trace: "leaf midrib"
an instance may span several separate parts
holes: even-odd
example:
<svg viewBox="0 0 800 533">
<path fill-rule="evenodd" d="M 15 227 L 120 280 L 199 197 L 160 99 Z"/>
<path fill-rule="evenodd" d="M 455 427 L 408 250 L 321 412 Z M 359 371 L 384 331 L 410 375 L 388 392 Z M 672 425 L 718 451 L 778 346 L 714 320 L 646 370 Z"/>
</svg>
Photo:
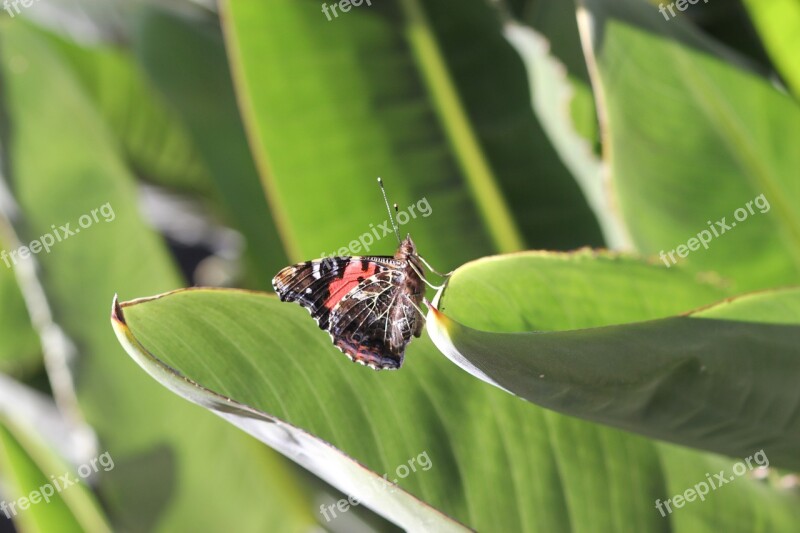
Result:
<svg viewBox="0 0 800 533">
<path fill-rule="evenodd" d="M 435 35 L 418 0 L 401 0 L 400 4 L 406 16 L 407 37 L 424 81 L 430 94 L 435 108 L 461 168 L 473 198 L 482 216 L 490 235 L 500 252 L 511 252 L 526 249 L 525 241 L 516 223 L 472 127 L 446 65 L 443 54 L 436 40 Z"/>
</svg>

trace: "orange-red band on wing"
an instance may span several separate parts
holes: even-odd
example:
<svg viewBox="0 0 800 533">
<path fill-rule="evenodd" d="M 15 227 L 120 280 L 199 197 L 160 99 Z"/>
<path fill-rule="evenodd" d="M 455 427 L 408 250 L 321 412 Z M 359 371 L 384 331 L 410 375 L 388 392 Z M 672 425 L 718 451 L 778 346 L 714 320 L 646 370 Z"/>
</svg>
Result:
<svg viewBox="0 0 800 533">
<path fill-rule="evenodd" d="M 374 275 L 377 269 L 377 264 L 370 262 L 366 262 L 367 268 L 362 270 L 363 261 L 357 261 L 349 264 L 345 269 L 343 277 L 332 282 L 329 287 L 330 296 L 326 300 L 324 304 L 328 309 L 333 309 L 340 300 L 363 280 Z"/>
</svg>

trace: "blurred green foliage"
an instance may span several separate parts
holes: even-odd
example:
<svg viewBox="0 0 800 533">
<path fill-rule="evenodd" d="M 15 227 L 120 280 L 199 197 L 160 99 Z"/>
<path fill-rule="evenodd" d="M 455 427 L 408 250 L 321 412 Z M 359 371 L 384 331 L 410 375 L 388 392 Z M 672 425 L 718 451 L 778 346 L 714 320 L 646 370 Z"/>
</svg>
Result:
<svg viewBox="0 0 800 533">
<path fill-rule="evenodd" d="M 527 264 L 532 282 L 510 290 L 505 274 L 483 273 L 445 296 L 446 310 L 467 325 L 488 331 L 564 330 L 633 322 L 672 315 L 752 290 L 797 285 L 800 268 L 800 178 L 797 39 L 800 11 L 793 1 L 694 4 L 668 21 L 646 0 L 400 0 L 351 6 L 330 20 L 315 0 L 127 1 L 40 2 L 7 8 L 0 21 L 0 248 L 0 372 L 39 395 L 67 430 L 55 438 L 39 408 L 0 390 L 0 499 L 15 500 L 41 481 L 108 450 L 116 465 L 56 502 L 36 505 L 13 519 L 21 531 L 85 530 L 236 531 L 390 530 L 395 526 L 359 506 L 328 523 L 318 509 L 423 451 L 430 452 L 435 467 L 400 482 L 401 493 L 374 501 L 370 508 L 402 527 L 429 518 L 440 527 L 532 531 L 712 531 L 791 530 L 796 521 L 797 493 L 775 469 L 767 483 L 748 477 L 663 519 L 652 500 L 677 494 L 732 461 L 561 415 L 518 400 L 475 379 L 445 360 L 426 336 L 410 345 L 405 368 L 393 376 L 350 367 L 302 310 L 264 295 L 212 292 L 213 298 L 179 296 L 129 308 L 132 334 L 159 358 L 144 365 L 157 374 L 165 361 L 215 391 L 287 423 L 331 455 L 294 457 L 323 482 L 218 416 L 164 389 L 124 354 L 108 325 L 108 304 L 116 292 L 125 301 L 199 283 L 265 290 L 279 267 L 339 249 L 387 220 L 374 179 L 382 175 L 392 200 L 402 208 L 425 198 L 432 210 L 405 223 L 425 258 L 443 272 L 491 254 L 531 249 L 562 250 L 603 246 L 630 253 L 631 269 L 571 255 L 564 273 L 558 260 Z M 754 213 L 704 247 L 681 254 L 692 238 L 763 193 L 771 209 Z M 61 235 L 65 223 L 76 233 L 27 259 L 19 259 L 20 247 Z M 767 322 L 800 323 L 796 305 L 770 306 Z M 395 247 L 388 235 L 362 254 L 390 255 Z M 647 278 L 653 271 L 682 281 L 674 287 Z M 759 400 L 742 382 L 742 410 Z M 104 204 L 114 216 L 80 222 Z M 766 310 L 755 306 L 739 318 L 756 321 Z M 661 251 L 680 254 L 679 265 L 664 264 Z M 757 374 L 761 360 L 754 355 L 744 376 Z M 259 437 L 290 456 L 299 450 Z M 797 419 L 795 405 L 772 410 Z M 706 407 L 732 398 L 710 394 Z M 779 438 L 791 426 L 775 419 Z M 794 365 L 771 370 L 792 377 Z M 795 393 L 782 384 L 775 397 Z M 200 403 L 216 396 L 185 396 Z M 488 356 L 502 363 L 502 348 Z"/>
</svg>

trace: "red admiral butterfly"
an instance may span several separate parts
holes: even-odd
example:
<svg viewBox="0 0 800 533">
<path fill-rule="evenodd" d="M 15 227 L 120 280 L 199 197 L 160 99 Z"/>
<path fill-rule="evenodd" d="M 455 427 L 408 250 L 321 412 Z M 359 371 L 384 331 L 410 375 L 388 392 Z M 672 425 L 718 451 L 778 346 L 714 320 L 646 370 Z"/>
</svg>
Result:
<svg viewBox="0 0 800 533">
<path fill-rule="evenodd" d="M 424 324 L 424 314 L 420 307 L 424 294 L 424 283 L 434 287 L 424 278 L 423 265 L 440 276 L 418 253 L 410 235 L 401 241 L 388 204 L 382 181 L 378 178 L 394 230 L 400 244 L 394 256 L 346 257 L 334 257 L 305 262 L 284 268 L 272 279 L 273 287 L 282 301 L 296 302 L 308 310 L 321 329 L 328 331 L 334 344 L 353 361 L 377 369 L 397 369 L 402 365 L 405 349 L 412 337 L 420 337 Z"/>
</svg>

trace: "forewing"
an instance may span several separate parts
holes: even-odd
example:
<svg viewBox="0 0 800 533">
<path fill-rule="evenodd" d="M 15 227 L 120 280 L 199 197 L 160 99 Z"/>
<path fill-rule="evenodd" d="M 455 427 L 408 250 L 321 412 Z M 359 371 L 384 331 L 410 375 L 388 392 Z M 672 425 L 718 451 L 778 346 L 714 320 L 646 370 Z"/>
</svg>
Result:
<svg viewBox="0 0 800 533">
<path fill-rule="evenodd" d="M 296 302 L 308 310 L 321 329 L 329 330 L 331 311 L 347 293 L 353 290 L 364 280 L 378 273 L 391 269 L 393 260 L 391 257 L 333 257 L 296 264 L 282 269 L 272 280 L 273 287 L 281 301 Z"/>
</svg>

